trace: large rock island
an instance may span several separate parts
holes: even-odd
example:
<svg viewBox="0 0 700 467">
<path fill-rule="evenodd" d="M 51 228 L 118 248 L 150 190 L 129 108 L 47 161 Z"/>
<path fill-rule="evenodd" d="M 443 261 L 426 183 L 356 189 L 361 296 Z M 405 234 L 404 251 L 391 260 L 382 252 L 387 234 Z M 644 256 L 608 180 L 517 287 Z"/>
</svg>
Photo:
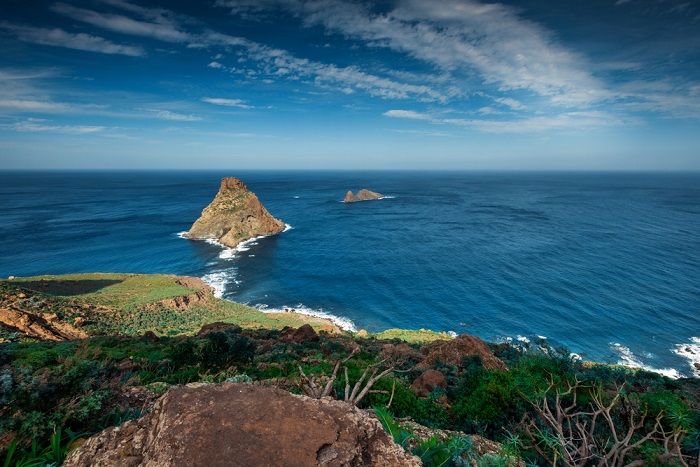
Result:
<svg viewBox="0 0 700 467">
<path fill-rule="evenodd" d="M 195 221 L 188 233 L 184 234 L 184 237 L 195 240 L 202 240 L 213 239 L 226 246 L 233 248 L 243 242 L 259 236 L 273 235 L 282 232 L 286 227 L 284 222 L 273 217 L 260 202 L 256 195 L 247 189 L 244 183 L 237 178 L 230 177 L 222 179 L 218 194 L 214 199 L 202 212 L 200 218 Z"/>
<path fill-rule="evenodd" d="M 385 198 L 385 195 L 375 192 L 364 189 L 359 190 L 356 195 L 351 192 L 353 191 L 348 191 L 343 201 L 343 202 L 347 203 L 361 201 L 373 200 Z"/>
</svg>

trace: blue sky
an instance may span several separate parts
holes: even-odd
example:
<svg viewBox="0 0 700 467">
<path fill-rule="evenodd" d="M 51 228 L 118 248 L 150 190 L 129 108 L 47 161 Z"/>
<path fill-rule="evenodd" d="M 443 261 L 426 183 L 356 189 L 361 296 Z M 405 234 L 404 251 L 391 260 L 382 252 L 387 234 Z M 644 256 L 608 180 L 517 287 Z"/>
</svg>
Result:
<svg viewBox="0 0 700 467">
<path fill-rule="evenodd" d="M 0 22 L 0 169 L 73 169 L 359 169 L 700 170 L 700 2 L 680 0 L 592 0 L 584 2 L 517 0 L 495 3 L 466 0 L 406 0 L 367 2 L 340 0 L 211 0 L 150 3 L 107 0 L 53 2 L 4 0 Z"/>
</svg>

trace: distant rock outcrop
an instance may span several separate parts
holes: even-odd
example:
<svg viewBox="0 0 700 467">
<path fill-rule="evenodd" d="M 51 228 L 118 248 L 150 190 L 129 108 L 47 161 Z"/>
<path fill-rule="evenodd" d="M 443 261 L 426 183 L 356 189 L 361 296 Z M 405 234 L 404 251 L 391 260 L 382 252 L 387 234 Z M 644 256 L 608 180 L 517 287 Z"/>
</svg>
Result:
<svg viewBox="0 0 700 467">
<path fill-rule="evenodd" d="M 348 191 L 343 201 L 343 202 L 347 203 L 361 201 L 374 200 L 384 198 L 385 196 L 379 193 L 374 192 L 364 189 L 359 190 L 355 196 L 352 191 Z"/>
<path fill-rule="evenodd" d="M 239 383 L 225 383 L 214 385 L 198 383 L 174 388 L 154 404 L 152 411 L 145 416 L 105 430 L 92 437 L 70 454 L 63 466 L 67 467 L 88 466 L 211 466 L 235 465 L 248 466 L 422 466 L 419 459 L 404 452 L 383 429 L 379 421 L 348 403 L 327 399 L 316 399 L 295 395 L 283 390 Z"/>
<path fill-rule="evenodd" d="M 229 177 L 223 179 L 218 193 L 212 202 L 203 210 L 201 215 L 184 237 L 195 240 L 215 240 L 224 245 L 233 248 L 242 242 L 260 236 L 272 235 L 282 232 L 286 227 L 284 222 L 273 217 L 263 206 L 255 194 L 249 191 L 245 185 L 237 178 Z"/>
</svg>

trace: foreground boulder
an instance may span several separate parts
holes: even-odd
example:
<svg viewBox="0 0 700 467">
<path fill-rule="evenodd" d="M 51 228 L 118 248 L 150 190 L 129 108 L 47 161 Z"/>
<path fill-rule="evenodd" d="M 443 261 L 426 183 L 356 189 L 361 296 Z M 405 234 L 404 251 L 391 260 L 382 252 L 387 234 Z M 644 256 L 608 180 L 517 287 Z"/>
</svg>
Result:
<svg viewBox="0 0 700 467">
<path fill-rule="evenodd" d="M 343 202 L 347 203 L 361 201 L 374 200 L 384 198 L 385 196 L 379 193 L 374 192 L 364 189 L 362 189 L 355 195 L 349 190 L 345 197 Z"/>
<path fill-rule="evenodd" d="M 233 248 L 243 242 L 259 236 L 267 236 L 282 232 L 286 227 L 285 223 L 273 217 L 263 206 L 255 194 L 248 190 L 244 183 L 236 178 L 230 177 L 222 179 L 219 191 L 215 198 L 202 212 L 201 216 L 195 222 L 184 237 L 195 240 L 215 240 L 224 245 Z"/>
<path fill-rule="evenodd" d="M 379 421 L 347 403 L 326 399 L 315 399 L 294 395 L 280 389 L 234 383 L 224 383 L 216 385 L 193 384 L 173 388 L 155 404 L 150 413 L 140 419 L 129 421 L 117 427 L 109 428 L 94 436 L 69 455 L 64 467 L 84 466 L 223 466 L 230 465 L 253 466 L 421 466 L 419 459 L 405 453 L 382 428 Z"/>
</svg>

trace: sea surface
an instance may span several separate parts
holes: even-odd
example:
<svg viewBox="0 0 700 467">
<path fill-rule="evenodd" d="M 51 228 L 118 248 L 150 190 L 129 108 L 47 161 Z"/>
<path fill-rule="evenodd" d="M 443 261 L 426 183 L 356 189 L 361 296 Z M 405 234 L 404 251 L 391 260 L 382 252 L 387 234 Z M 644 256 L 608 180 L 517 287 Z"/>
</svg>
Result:
<svg viewBox="0 0 700 467">
<path fill-rule="evenodd" d="M 0 172 L 0 277 L 87 272 L 169 273 L 202 277 L 216 288 L 218 295 L 266 310 L 290 309 L 332 317 L 347 328 L 373 332 L 395 327 L 475 334 L 488 341 L 535 342 L 543 337 L 553 346 L 565 346 L 584 359 L 644 367 L 673 376 L 699 376 L 692 364 L 700 362 L 700 174 L 405 172 L 228 172 Z M 257 239 L 235 250 L 181 237 L 216 194 L 222 176 L 239 176 L 274 216 L 282 219 L 291 227 L 279 235 Z M 340 203 L 347 191 L 363 188 L 388 195 L 385 199 L 349 204 Z"/>
</svg>

